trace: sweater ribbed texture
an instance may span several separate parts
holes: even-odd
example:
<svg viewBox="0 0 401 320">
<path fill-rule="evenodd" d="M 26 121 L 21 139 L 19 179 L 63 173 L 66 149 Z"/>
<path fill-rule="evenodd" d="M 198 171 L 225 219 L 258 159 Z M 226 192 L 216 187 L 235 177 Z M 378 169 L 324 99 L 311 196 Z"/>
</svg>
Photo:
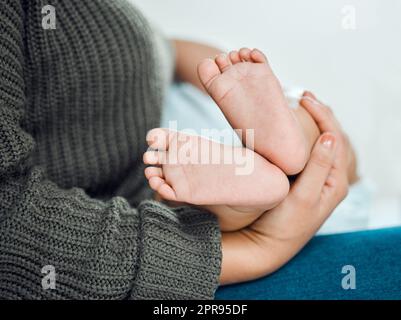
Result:
<svg viewBox="0 0 401 320">
<path fill-rule="evenodd" d="M 161 45 L 160 37 L 131 5 L 122 0 L 1 0 L 0 7 L 0 298 L 13 299 L 211 299 L 217 287 L 221 261 L 220 234 L 216 219 L 208 213 L 189 207 L 173 209 L 149 200 L 151 195 L 143 175 L 142 155 L 146 149 L 146 132 L 159 124 L 163 96 L 172 62 L 162 58 L 169 49 Z M 56 30 L 43 30 L 42 25 L 42 7 L 49 4 L 56 8 L 57 18 Z M 56 289 L 43 290 L 41 269 L 48 265 L 54 266 L 56 273 Z"/>
</svg>

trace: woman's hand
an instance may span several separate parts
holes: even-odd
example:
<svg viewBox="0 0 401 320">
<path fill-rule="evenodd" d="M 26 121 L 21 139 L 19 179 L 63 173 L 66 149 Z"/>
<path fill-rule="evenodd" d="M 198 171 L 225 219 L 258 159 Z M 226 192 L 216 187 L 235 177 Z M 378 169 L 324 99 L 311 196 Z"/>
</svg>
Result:
<svg viewBox="0 0 401 320">
<path fill-rule="evenodd" d="M 348 180 L 350 185 L 356 183 L 360 179 L 358 175 L 357 160 L 356 154 L 348 137 L 343 131 L 342 134 L 344 138 L 345 147 L 348 153 Z M 310 106 L 316 104 L 321 105 L 325 108 L 327 112 L 333 114 L 330 108 L 326 106 L 320 101 L 316 98 L 314 94 L 310 92 L 305 92 L 302 99 L 300 103 L 302 107 L 308 111 L 309 115 L 311 115 L 310 110 Z M 338 128 L 342 131 L 339 123 L 335 118 L 334 120 Z"/>
<path fill-rule="evenodd" d="M 347 194 L 348 190 L 349 142 L 330 109 L 326 107 L 308 95 L 303 104 L 319 126 L 321 132 L 325 132 L 319 139 L 314 148 L 310 159 L 304 171 L 293 185 L 287 198 L 276 208 L 266 213 L 250 227 L 238 232 L 223 234 L 222 248 L 223 252 L 223 260 L 221 278 L 221 284 L 227 284 L 252 280 L 274 272 L 294 257 L 313 236 Z"/>
</svg>

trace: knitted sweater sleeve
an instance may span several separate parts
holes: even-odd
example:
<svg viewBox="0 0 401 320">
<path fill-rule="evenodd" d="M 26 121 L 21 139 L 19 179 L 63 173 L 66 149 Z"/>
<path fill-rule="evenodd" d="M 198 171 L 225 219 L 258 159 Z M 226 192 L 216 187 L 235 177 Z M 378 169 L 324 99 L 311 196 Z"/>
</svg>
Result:
<svg viewBox="0 0 401 320">
<path fill-rule="evenodd" d="M 23 72 L 24 62 L 22 10 L 18 0 L 3 0 L 0 10 L 0 298 L 15 299 L 211 299 L 218 284 L 221 258 L 219 229 L 215 219 L 207 213 L 191 208 L 170 209 L 156 202 L 148 201 L 140 204 L 138 208 L 131 208 L 124 198 L 114 198 L 107 202 L 91 199 L 81 189 L 64 190 L 48 180 L 42 169 L 32 166 L 28 160 L 36 142 L 22 127 L 26 102 Z"/>
</svg>

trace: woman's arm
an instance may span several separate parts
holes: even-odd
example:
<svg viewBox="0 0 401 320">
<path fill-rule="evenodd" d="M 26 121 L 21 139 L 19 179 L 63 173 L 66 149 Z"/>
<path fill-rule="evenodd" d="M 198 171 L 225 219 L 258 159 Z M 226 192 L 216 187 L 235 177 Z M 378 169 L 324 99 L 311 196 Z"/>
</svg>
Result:
<svg viewBox="0 0 401 320">
<path fill-rule="evenodd" d="M 221 284 L 228 284 L 252 280 L 269 274 L 280 268 L 299 252 L 302 248 L 312 237 L 346 195 L 348 190 L 348 159 L 351 149 L 345 136 L 334 117 L 327 107 L 306 100 L 305 107 L 319 126 L 320 130 L 327 133 L 323 134 L 315 146 L 306 168 L 293 185 L 289 195 L 282 204 L 265 214 L 250 227 L 239 232 L 223 234 L 223 258 L 222 271 L 220 280 Z"/>
<path fill-rule="evenodd" d="M 0 299 L 203 299 L 212 298 L 217 287 L 221 260 L 220 233 L 216 219 L 209 214 L 193 208 L 170 209 L 154 202 L 144 202 L 136 208 L 130 207 L 126 200 L 118 197 L 105 202 L 91 198 L 81 189 L 64 190 L 48 180 L 42 169 L 32 165 L 30 157 L 35 145 L 34 138 L 20 126 L 28 105 L 25 93 L 24 68 L 27 63 L 24 57 L 24 15 L 22 1 L 2 0 L 0 8 L 0 254 Z M 46 280 L 46 273 L 42 273 L 42 269 L 50 266 L 55 270 L 55 289 L 49 289 L 42 286 L 42 279 Z"/>
<path fill-rule="evenodd" d="M 208 58 L 213 58 L 217 55 L 223 51 L 216 48 L 203 44 L 193 42 L 189 41 L 179 40 L 172 40 L 173 46 L 175 47 L 176 55 L 176 76 L 178 80 L 190 83 L 205 93 L 205 90 L 199 79 L 197 71 L 197 66 L 203 59 Z"/>
</svg>

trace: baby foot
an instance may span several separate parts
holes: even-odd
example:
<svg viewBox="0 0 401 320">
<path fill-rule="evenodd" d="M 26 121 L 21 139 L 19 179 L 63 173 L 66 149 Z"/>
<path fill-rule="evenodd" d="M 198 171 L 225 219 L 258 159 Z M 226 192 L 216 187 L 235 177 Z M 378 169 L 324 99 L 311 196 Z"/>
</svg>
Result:
<svg viewBox="0 0 401 320">
<path fill-rule="evenodd" d="M 267 160 L 250 150 L 242 147 L 236 148 L 224 145 L 196 136 L 187 135 L 183 133 L 175 132 L 164 129 L 155 129 L 148 133 L 147 140 L 151 150 L 144 154 L 144 163 L 151 166 L 144 171 L 150 186 L 165 200 L 187 203 L 197 205 L 224 205 L 242 207 L 271 209 L 284 199 L 288 192 L 289 184 L 287 177 L 279 168 L 271 164 Z M 239 174 L 238 168 L 247 168 L 246 174 Z"/>
<path fill-rule="evenodd" d="M 272 71 L 264 54 L 258 50 L 242 49 L 238 52 L 233 50 L 228 56 L 224 54 L 220 55 L 214 60 L 208 59 L 201 62 L 198 68 L 199 77 L 208 92 L 220 108 L 234 129 L 242 129 L 242 141 L 249 147 L 253 147 L 255 151 L 278 166 L 288 175 L 294 175 L 303 170 L 307 160 L 307 148 L 306 139 L 298 122 L 288 105 L 279 82 Z M 254 142 L 250 143 L 245 134 L 247 129 L 254 129 Z"/>
</svg>

